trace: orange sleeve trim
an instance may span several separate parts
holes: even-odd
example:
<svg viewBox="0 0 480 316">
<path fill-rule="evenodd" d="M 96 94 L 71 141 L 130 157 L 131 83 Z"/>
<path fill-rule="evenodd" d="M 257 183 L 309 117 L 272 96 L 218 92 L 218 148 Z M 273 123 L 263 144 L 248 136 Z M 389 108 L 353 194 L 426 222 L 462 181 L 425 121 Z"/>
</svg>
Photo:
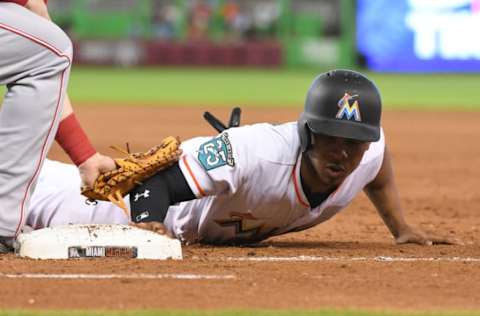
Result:
<svg viewBox="0 0 480 316">
<path fill-rule="evenodd" d="M 299 190 L 297 182 L 296 171 L 297 164 L 295 164 L 292 173 L 293 179 L 295 192 L 298 200 L 300 203 L 302 205 L 306 207 L 310 208 L 310 205 L 302 200 Z"/>
<path fill-rule="evenodd" d="M 198 181 L 194 175 L 190 166 L 186 159 L 186 157 L 185 155 L 182 159 L 188 172 L 194 183 L 201 196 L 205 196 L 207 195 L 200 185 Z"/>
</svg>

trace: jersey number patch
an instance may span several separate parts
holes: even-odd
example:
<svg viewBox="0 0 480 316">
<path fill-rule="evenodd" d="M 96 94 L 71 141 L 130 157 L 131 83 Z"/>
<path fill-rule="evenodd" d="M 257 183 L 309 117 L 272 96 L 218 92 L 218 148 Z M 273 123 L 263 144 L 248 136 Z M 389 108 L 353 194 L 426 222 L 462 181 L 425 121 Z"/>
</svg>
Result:
<svg viewBox="0 0 480 316">
<path fill-rule="evenodd" d="M 199 162 L 201 163 L 205 170 L 210 170 L 226 165 L 233 167 L 235 164 L 232 152 L 232 147 L 228 137 L 228 133 L 224 132 L 219 136 L 201 145 L 199 149 L 198 158 Z"/>
</svg>

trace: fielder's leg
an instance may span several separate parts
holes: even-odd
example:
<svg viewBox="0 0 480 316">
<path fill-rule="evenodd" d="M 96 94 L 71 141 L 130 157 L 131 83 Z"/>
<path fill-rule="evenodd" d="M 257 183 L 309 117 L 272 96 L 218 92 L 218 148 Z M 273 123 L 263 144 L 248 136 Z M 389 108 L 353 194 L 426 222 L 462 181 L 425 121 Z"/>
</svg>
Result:
<svg viewBox="0 0 480 316">
<path fill-rule="evenodd" d="M 0 84 L 8 86 L 0 113 L 0 236 L 12 237 L 17 235 L 24 223 L 31 193 L 33 192 L 38 174 L 57 130 L 68 80 L 72 54 L 71 42 L 64 32 L 51 22 L 16 4 L 0 2 Z"/>
</svg>

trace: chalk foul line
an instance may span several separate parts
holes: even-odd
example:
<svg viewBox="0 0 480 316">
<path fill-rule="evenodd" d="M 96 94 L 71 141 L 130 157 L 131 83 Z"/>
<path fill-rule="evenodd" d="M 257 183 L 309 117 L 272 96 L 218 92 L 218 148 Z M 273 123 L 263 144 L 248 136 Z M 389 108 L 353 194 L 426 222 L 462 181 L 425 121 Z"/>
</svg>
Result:
<svg viewBox="0 0 480 316">
<path fill-rule="evenodd" d="M 302 255 L 300 256 L 255 256 L 233 257 L 218 257 L 209 260 L 220 261 L 230 261 L 269 262 L 359 262 L 363 261 L 378 262 L 469 262 L 480 263 L 480 257 L 461 257 L 457 256 L 447 257 L 403 257 L 381 256 L 350 257 L 310 256 Z M 167 279 L 190 280 L 229 280 L 236 279 L 236 275 L 193 274 L 176 274 L 172 273 L 168 274 L 153 274 L 141 273 L 119 274 L 59 274 L 37 273 L 0 273 L 0 278 L 21 279 Z M 193 260 L 200 259 L 194 257 Z"/>
<path fill-rule="evenodd" d="M 226 261 L 244 261 L 267 262 L 298 262 L 321 261 L 362 261 L 385 262 L 480 262 L 480 257 L 407 257 L 376 256 L 372 257 L 344 257 L 314 256 L 302 256 L 258 256 L 236 257 L 228 257 L 218 258 L 219 260 Z"/>
<path fill-rule="evenodd" d="M 180 274 L 144 274 L 140 273 L 126 274 L 58 274 L 36 273 L 0 273 L 0 278 L 13 278 L 36 279 L 168 279 L 191 280 L 224 280 L 235 279 L 235 275 L 224 275 Z"/>
</svg>

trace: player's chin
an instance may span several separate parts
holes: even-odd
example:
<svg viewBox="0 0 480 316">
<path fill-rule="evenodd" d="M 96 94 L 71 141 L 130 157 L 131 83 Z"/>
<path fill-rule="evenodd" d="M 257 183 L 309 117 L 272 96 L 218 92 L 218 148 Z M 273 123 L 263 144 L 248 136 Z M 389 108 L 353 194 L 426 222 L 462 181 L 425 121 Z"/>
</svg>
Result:
<svg viewBox="0 0 480 316">
<path fill-rule="evenodd" d="M 341 170 L 328 168 L 324 168 L 321 173 L 321 177 L 324 182 L 329 185 L 338 185 L 342 183 L 347 176 L 348 174 L 346 170 Z"/>
<path fill-rule="evenodd" d="M 334 188 L 334 189 L 339 187 L 342 183 L 345 178 L 337 178 L 333 179 L 330 179 L 328 183 L 328 185 L 330 188 Z"/>
</svg>

